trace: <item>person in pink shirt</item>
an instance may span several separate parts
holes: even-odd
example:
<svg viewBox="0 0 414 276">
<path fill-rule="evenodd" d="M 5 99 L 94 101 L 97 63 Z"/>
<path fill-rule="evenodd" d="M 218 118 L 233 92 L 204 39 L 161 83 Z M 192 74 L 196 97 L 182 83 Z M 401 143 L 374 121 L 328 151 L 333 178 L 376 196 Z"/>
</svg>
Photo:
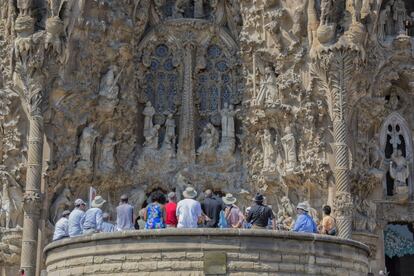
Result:
<svg viewBox="0 0 414 276">
<path fill-rule="evenodd" d="M 224 212 L 228 225 L 229 228 L 241 228 L 243 224 L 244 219 L 244 215 L 243 214 L 240 210 L 235 204 L 237 200 L 232 194 L 228 193 L 227 192 L 226 196 L 222 197 L 223 202 L 226 206 Z"/>
<path fill-rule="evenodd" d="M 176 214 L 177 202 L 177 198 L 175 193 L 174 192 L 170 192 L 167 197 L 168 197 L 168 202 L 169 203 L 165 204 L 166 215 L 166 219 L 165 223 L 167 228 L 176 228 L 177 226 L 178 220 Z"/>
</svg>

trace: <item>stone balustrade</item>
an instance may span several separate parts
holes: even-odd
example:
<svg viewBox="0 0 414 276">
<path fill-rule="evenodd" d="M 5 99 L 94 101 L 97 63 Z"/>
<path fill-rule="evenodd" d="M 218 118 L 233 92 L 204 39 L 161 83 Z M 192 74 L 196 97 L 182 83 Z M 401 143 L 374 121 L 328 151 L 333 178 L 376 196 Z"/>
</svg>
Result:
<svg viewBox="0 0 414 276">
<path fill-rule="evenodd" d="M 53 242 L 44 249 L 48 276 L 81 275 L 165 275 L 171 276 L 200 275 L 323 275 L 345 276 L 368 275 L 368 247 L 359 242 L 328 236 L 264 230 L 211 229 L 167 229 L 148 231 L 144 230 L 112 233 L 101 233 Z"/>
</svg>

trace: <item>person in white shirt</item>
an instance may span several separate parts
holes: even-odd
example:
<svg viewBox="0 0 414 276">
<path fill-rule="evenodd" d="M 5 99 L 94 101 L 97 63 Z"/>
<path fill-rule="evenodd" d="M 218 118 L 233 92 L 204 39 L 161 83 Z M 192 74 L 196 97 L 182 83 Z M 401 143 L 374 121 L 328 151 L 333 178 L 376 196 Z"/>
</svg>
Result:
<svg viewBox="0 0 414 276">
<path fill-rule="evenodd" d="M 56 241 L 65 238 L 69 237 L 69 225 L 68 218 L 70 214 L 70 211 L 66 210 L 64 212 L 63 210 L 62 216 L 58 221 L 55 226 L 54 234 L 53 237 L 53 241 Z"/>
<path fill-rule="evenodd" d="M 180 201 L 177 205 L 176 214 L 178 218 L 178 223 L 177 228 L 198 228 L 198 223 L 202 218 L 202 212 L 200 203 L 193 199 L 197 197 L 197 192 L 191 187 L 187 187 L 183 193 L 184 199 Z"/>
<path fill-rule="evenodd" d="M 71 213 L 69 216 L 69 236 L 72 237 L 82 235 L 83 230 L 82 228 L 82 224 L 81 222 L 84 216 L 86 207 L 86 203 L 81 199 L 78 199 L 74 201 L 75 208 Z"/>
<path fill-rule="evenodd" d="M 116 209 L 117 213 L 117 224 L 116 222 L 117 227 L 117 231 L 133 230 L 134 229 L 133 208 L 134 207 L 129 204 L 128 203 L 128 196 L 125 194 L 121 196 L 119 205 Z"/>
<path fill-rule="evenodd" d="M 91 208 L 85 212 L 85 214 L 82 219 L 81 223 L 82 223 L 83 234 L 88 234 L 97 233 L 102 231 L 102 225 L 103 221 L 102 217 L 103 213 L 101 209 L 106 202 L 101 196 L 96 196 L 94 200 L 93 200 L 91 204 Z"/>
</svg>

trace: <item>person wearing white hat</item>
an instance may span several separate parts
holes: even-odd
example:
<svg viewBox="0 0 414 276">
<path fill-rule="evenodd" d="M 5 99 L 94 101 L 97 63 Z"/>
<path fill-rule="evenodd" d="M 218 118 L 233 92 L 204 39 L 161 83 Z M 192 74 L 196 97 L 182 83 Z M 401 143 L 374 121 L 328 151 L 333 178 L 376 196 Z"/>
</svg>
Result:
<svg viewBox="0 0 414 276">
<path fill-rule="evenodd" d="M 292 231 L 297 232 L 314 233 L 318 233 L 317 226 L 312 217 L 308 214 L 309 210 L 309 205 L 303 202 L 302 202 L 297 205 L 297 211 L 299 215 L 298 216 L 295 222 L 295 224 L 292 230 Z"/>
<path fill-rule="evenodd" d="M 86 203 L 81 199 L 76 199 L 74 203 L 75 207 L 75 209 L 70 213 L 69 218 L 69 237 L 73 237 L 81 235 L 83 231 L 81 222 L 84 216 L 86 207 Z"/>
<path fill-rule="evenodd" d="M 183 193 L 184 199 L 177 204 L 177 208 L 176 213 L 178 220 L 177 228 L 198 228 L 198 223 L 202 218 L 202 212 L 200 203 L 194 199 L 197 197 L 197 193 L 193 187 L 187 187 Z"/>
<path fill-rule="evenodd" d="M 102 230 L 103 217 L 103 213 L 101 209 L 106 202 L 101 196 L 96 196 L 94 200 L 93 200 L 91 204 L 91 208 L 85 212 L 85 215 L 82 222 L 83 222 L 83 234 L 88 234 L 92 233 L 101 232 Z"/>
<path fill-rule="evenodd" d="M 222 197 L 223 202 L 226 206 L 224 212 L 225 217 L 229 228 L 241 228 L 244 220 L 245 219 L 243 214 L 240 210 L 238 206 L 236 205 L 235 204 L 237 200 L 231 193 L 227 193 L 224 197 Z"/>
<path fill-rule="evenodd" d="M 69 229 L 68 219 L 70 212 L 69 210 L 65 210 L 64 212 L 63 210 L 62 216 L 58 221 L 55 226 L 54 234 L 53 237 L 53 241 L 54 241 L 69 237 L 69 233 L 68 229 Z"/>
</svg>

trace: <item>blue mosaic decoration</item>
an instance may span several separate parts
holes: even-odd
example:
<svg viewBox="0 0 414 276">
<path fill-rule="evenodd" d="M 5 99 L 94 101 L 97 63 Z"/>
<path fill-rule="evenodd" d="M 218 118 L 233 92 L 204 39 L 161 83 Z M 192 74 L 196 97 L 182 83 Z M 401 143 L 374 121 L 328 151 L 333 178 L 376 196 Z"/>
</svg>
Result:
<svg viewBox="0 0 414 276">
<path fill-rule="evenodd" d="M 151 58 L 151 62 L 149 68 L 145 76 L 144 90 L 149 101 L 151 101 L 158 114 L 175 113 L 177 106 L 176 106 L 179 88 L 179 74 L 173 63 L 173 55 L 168 46 L 164 44 L 159 44 L 155 49 Z"/>
<path fill-rule="evenodd" d="M 233 94 L 232 92 L 233 86 L 233 81 L 228 61 L 228 57 L 226 57 L 223 50 L 217 44 L 211 44 L 207 50 L 207 59 L 205 71 L 201 72 L 196 78 L 197 82 L 197 96 L 199 100 L 199 110 L 201 115 L 213 115 L 219 112 L 221 106 L 225 103 L 231 103 Z"/>
</svg>

